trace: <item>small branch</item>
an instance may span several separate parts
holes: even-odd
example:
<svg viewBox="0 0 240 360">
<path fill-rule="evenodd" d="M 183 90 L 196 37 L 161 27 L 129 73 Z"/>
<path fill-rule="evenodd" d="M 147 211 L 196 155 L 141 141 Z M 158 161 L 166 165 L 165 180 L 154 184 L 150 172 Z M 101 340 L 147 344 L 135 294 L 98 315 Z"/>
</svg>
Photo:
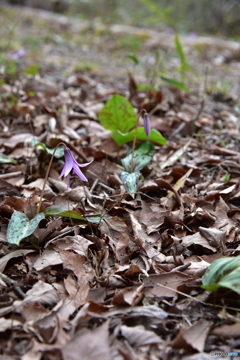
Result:
<svg viewBox="0 0 240 360">
<path fill-rule="evenodd" d="M 6 275 L 0 272 L 0 278 L 9 286 L 13 286 L 13 289 L 16 294 L 19 298 L 23 299 L 27 296 L 25 294 L 21 289 L 18 283 L 16 282 L 18 281 L 13 280 Z"/>
</svg>

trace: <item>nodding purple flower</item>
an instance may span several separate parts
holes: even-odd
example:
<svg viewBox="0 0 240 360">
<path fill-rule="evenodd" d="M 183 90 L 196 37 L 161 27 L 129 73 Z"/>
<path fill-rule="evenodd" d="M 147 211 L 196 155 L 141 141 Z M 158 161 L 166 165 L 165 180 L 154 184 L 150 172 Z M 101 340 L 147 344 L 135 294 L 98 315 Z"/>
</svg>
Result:
<svg viewBox="0 0 240 360">
<path fill-rule="evenodd" d="M 150 136 L 151 128 L 151 124 L 149 116 L 147 112 L 145 112 L 143 116 L 144 125 L 144 129 L 145 133 L 147 136 L 148 137 Z"/>
<path fill-rule="evenodd" d="M 22 48 L 18 50 L 18 51 L 11 55 L 11 59 L 16 60 L 25 55 L 26 55 L 26 51 Z"/>
<path fill-rule="evenodd" d="M 71 171 L 77 175 L 82 181 L 86 181 L 87 182 L 88 180 L 79 168 L 81 167 L 85 167 L 91 164 L 93 160 L 88 163 L 83 164 L 79 164 L 75 159 L 73 155 L 68 147 L 65 147 L 64 149 L 65 163 L 63 168 L 59 176 L 60 177 L 62 177 L 63 176 L 67 178 L 67 189 L 69 188 L 70 180 L 70 173 Z"/>
</svg>

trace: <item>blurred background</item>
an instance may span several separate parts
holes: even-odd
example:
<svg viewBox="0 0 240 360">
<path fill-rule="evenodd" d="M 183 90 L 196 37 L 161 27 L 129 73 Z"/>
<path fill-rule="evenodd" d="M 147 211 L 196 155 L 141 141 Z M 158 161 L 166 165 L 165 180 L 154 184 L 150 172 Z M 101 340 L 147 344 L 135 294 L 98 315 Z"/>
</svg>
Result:
<svg viewBox="0 0 240 360">
<path fill-rule="evenodd" d="M 156 0 L 60 0 L 2 0 L 2 4 L 18 5 L 32 7 L 65 14 L 84 20 L 93 20 L 105 24 L 122 24 L 153 28 L 157 30 L 169 28 L 169 31 L 175 31 L 182 34 L 195 33 L 198 35 L 209 34 L 219 36 L 223 36 L 237 40 L 240 32 L 240 0 Z"/>
</svg>

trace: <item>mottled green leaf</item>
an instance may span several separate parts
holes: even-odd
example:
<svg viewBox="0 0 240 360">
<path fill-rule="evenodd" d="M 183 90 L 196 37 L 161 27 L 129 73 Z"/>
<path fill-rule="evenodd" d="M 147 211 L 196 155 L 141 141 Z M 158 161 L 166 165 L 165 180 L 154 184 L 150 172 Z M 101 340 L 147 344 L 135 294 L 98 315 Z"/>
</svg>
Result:
<svg viewBox="0 0 240 360">
<path fill-rule="evenodd" d="M 14 244 L 19 245 L 20 241 L 22 240 L 30 235 L 34 232 L 41 220 L 45 218 L 45 215 L 42 213 L 37 214 L 33 219 L 29 220 L 27 216 L 23 213 L 18 211 L 15 211 L 12 215 L 11 219 L 8 226 L 7 233 L 7 238 L 8 242 Z"/>
<path fill-rule="evenodd" d="M 99 120 L 106 130 L 107 129 L 113 131 L 119 130 L 119 131 L 124 133 L 130 130 L 136 125 L 137 121 L 137 117 L 134 109 L 130 102 L 127 99 L 120 95 L 114 95 L 105 105 L 103 109 L 99 112 Z"/>
<path fill-rule="evenodd" d="M 148 141 L 139 144 L 134 152 L 134 156 L 132 158 L 132 152 L 129 153 L 126 157 L 121 160 L 122 164 L 127 172 L 131 172 L 132 170 L 137 171 L 139 171 L 145 167 L 151 160 L 155 153 L 155 149 L 154 144 Z"/>
<path fill-rule="evenodd" d="M 143 127 L 138 127 L 135 131 L 135 129 L 127 133 L 123 133 L 119 131 L 116 131 L 112 133 L 112 137 L 116 143 L 120 146 L 131 141 L 133 141 L 135 132 L 136 130 L 136 139 L 139 140 L 149 140 L 160 145 L 166 145 L 167 141 L 166 140 L 157 130 L 153 129 L 152 129 L 149 137 L 146 135 Z"/>
<path fill-rule="evenodd" d="M 137 191 L 139 176 L 140 178 L 140 172 L 138 171 L 130 173 L 123 171 L 120 173 L 120 177 L 126 190 L 132 197 L 134 199 Z"/>
<path fill-rule="evenodd" d="M 221 287 L 227 288 L 240 293 L 240 256 L 238 256 L 233 258 L 229 257 L 218 259 L 213 262 L 206 271 L 202 278 L 202 288 L 215 292 L 214 291 Z"/>
</svg>

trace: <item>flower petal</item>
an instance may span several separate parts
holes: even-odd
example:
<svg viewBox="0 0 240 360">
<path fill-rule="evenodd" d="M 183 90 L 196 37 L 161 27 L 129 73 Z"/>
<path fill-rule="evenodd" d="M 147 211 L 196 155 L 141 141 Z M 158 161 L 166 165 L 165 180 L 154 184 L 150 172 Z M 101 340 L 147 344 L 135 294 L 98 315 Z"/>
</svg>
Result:
<svg viewBox="0 0 240 360">
<path fill-rule="evenodd" d="M 151 132 L 151 124 L 150 119 L 148 113 L 144 113 L 143 117 L 144 121 L 144 130 L 147 137 L 149 137 Z"/>
<path fill-rule="evenodd" d="M 85 167 L 91 164 L 94 160 L 93 160 L 89 162 L 84 164 L 80 164 L 75 161 L 79 167 Z"/>
<path fill-rule="evenodd" d="M 64 166 L 59 176 L 60 177 L 64 176 L 66 177 L 70 172 L 73 168 L 75 161 L 75 160 L 70 150 L 66 147 L 65 146 L 64 152 L 65 158 L 64 162 L 65 162 Z"/>
<path fill-rule="evenodd" d="M 79 165 L 74 164 L 73 168 L 73 172 L 83 181 L 89 182 L 88 181 L 88 180 L 81 171 L 78 166 Z"/>
</svg>

